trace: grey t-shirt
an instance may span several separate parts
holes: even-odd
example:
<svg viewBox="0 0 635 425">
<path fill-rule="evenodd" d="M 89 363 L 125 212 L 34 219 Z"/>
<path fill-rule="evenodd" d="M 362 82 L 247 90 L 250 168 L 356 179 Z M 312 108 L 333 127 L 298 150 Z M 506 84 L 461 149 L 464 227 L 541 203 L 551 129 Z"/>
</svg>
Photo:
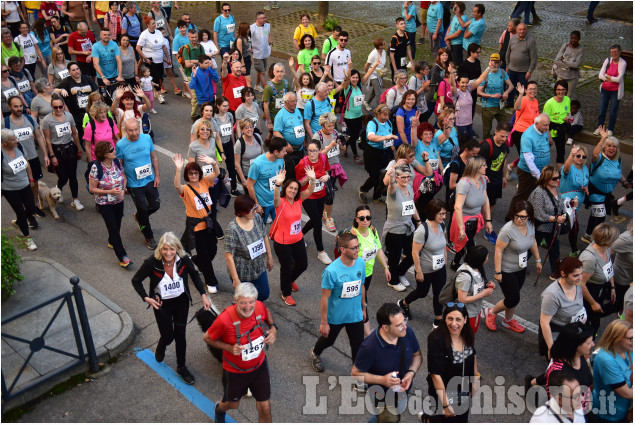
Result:
<svg viewBox="0 0 635 425">
<path fill-rule="evenodd" d="M 521 229 L 511 221 L 508 221 L 499 232 L 498 239 L 508 244 L 503 251 L 502 256 L 501 271 L 507 273 L 513 273 L 527 268 L 528 251 L 533 245 L 535 238 L 535 230 L 534 226 L 531 222 L 527 222 L 527 234 L 523 235 Z"/>
<path fill-rule="evenodd" d="M 408 187 L 407 194 L 405 193 L 395 184 L 395 190 L 393 194 L 389 194 L 386 198 L 387 208 L 387 220 L 389 220 L 400 224 L 390 229 L 390 233 L 397 234 L 408 234 L 412 217 L 412 214 L 408 215 L 403 215 L 402 212 L 406 209 L 413 212 L 415 211 L 412 188 Z"/>
<path fill-rule="evenodd" d="M 254 100 L 251 111 L 244 106 L 244 104 L 239 105 L 235 113 L 236 117 L 236 121 L 239 121 L 244 118 L 248 118 L 254 123 L 254 127 L 259 129 L 260 125 L 260 121 L 262 117 L 262 112 L 260 109 L 258 104 Z"/>
<path fill-rule="evenodd" d="M 487 184 L 484 177 L 481 177 L 479 182 L 480 188 L 475 185 L 472 181 L 465 177 L 460 179 L 456 187 L 456 193 L 465 195 L 465 202 L 463 206 L 463 216 L 471 216 L 481 214 L 481 209 L 485 201 L 486 186 Z"/>
<path fill-rule="evenodd" d="M 27 117 L 22 116 L 23 124 L 18 124 L 14 121 L 12 115 L 9 124 L 9 129 L 14 130 L 17 139 L 24 149 L 26 158 L 30 160 L 39 157 L 35 148 L 34 136 L 39 126 L 36 120 L 33 120 L 33 126 Z"/>
<path fill-rule="evenodd" d="M 415 175 L 415 167 L 417 167 L 421 164 L 416 160 L 414 160 L 412 164 L 408 164 L 407 166 L 408 166 L 410 170 L 410 174 L 409 187 L 413 188 L 414 181 Z M 391 160 L 388 164 L 386 168 L 387 169 L 389 169 L 395 166 L 396 162 L 396 160 Z"/>
<path fill-rule="evenodd" d="M 629 311 L 633 311 L 633 287 L 631 286 L 627 291 L 625 294 L 624 301 L 624 311 L 629 310 Z"/>
<path fill-rule="evenodd" d="M 264 143 L 259 137 L 258 135 L 254 134 L 253 139 L 254 139 L 251 145 L 244 141 L 245 151 L 241 159 L 241 164 L 243 175 L 247 178 L 249 168 L 253 160 L 263 153 L 262 151 L 261 144 Z M 241 150 L 241 144 L 240 139 L 235 142 L 234 148 L 234 153 L 236 156 L 240 156 Z"/>
<path fill-rule="evenodd" d="M 445 234 L 439 225 L 437 228 L 437 233 L 435 233 L 429 222 L 424 222 L 427 224 L 428 234 L 427 242 L 425 239 L 426 231 L 426 227 L 423 223 L 414 231 L 413 241 L 420 244 L 424 244 L 420 252 L 420 259 L 422 271 L 425 274 L 435 272 L 446 266 L 444 253 L 446 244 Z"/>
<path fill-rule="evenodd" d="M 210 174 L 213 170 L 213 167 L 203 162 L 198 160 L 198 157 L 202 155 L 206 155 L 212 158 L 216 159 L 216 147 L 214 142 L 210 141 L 209 147 L 203 146 L 198 140 L 194 140 L 189 146 L 187 156 L 195 158 L 195 162 L 203 169 L 204 175 Z"/>
<path fill-rule="evenodd" d="M 580 254 L 579 259 L 583 264 L 583 273 L 592 273 L 592 275 L 587 283 L 596 284 L 603 284 L 609 280 L 613 272 L 613 266 L 610 257 L 610 250 L 605 251 L 609 262 L 605 262 L 594 248 L 592 243 Z"/>
<path fill-rule="evenodd" d="M 54 75 L 53 87 L 58 87 L 63 80 L 70 75 L 68 70 L 66 66 L 69 61 L 65 60 L 63 66 L 58 65 L 54 65 L 53 63 L 49 64 L 47 71 L 47 75 Z"/>
<path fill-rule="evenodd" d="M 464 263 L 458 268 L 455 283 L 456 289 L 467 292 L 467 296 L 479 295 L 485 288 L 485 282 L 480 272 L 471 268 L 468 264 Z M 482 307 L 482 298 L 474 302 L 468 303 L 466 305 L 469 318 L 475 317 L 479 315 Z M 460 273 L 462 270 L 467 272 Z"/>
<path fill-rule="evenodd" d="M 314 133 L 313 140 L 319 141 L 321 145 L 321 150 L 328 146 L 338 134 L 335 129 L 330 135 L 323 134 L 321 129 L 320 131 Z M 328 159 L 330 166 L 340 163 L 339 153 L 340 151 L 338 144 L 336 147 L 332 148 L 327 154 Z M 322 140 L 320 141 L 320 136 L 322 134 Z"/>
<path fill-rule="evenodd" d="M 216 136 L 216 127 L 213 121 L 213 119 L 208 120 L 212 123 L 212 129 L 210 137 L 210 140 L 214 142 L 215 144 Z M 201 120 L 204 118 L 200 118 L 195 121 L 191 127 L 191 134 L 196 134 L 196 127 Z"/>
<path fill-rule="evenodd" d="M 40 120 L 44 117 L 53 112 L 50 101 L 48 101 L 41 96 L 42 95 L 38 95 L 31 101 L 31 111 L 37 112 L 38 116 Z"/>
<path fill-rule="evenodd" d="M 15 152 L 16 157 L 13 160 L 9 155 L 2 147 L 2 154 L 1 169 L 3 181 L 2 182 L 2 190 L 19 190 L 23 189 L 29 185 L 29 180 L 26 170 L 28 162 L 18 147 L 16 145 Z M 13 172 L 18 169 L 20 171 Z"/>
<path fill-rule="evenodd" d="M 549 285 L 541 294 L 541 313 L 552 317 L 552 322 L 557 325 L 563 326 L 567 324 L 579 321 L 586 320 L 586 311 L 583 304 L 583 296 L 581 286 L 576 286 L 576 295 L 574 300 L 568 299 L 559 283 L 558 279 Z M 555 333 L 553 336 L 554 340 L 558 337 Z"/>
<path fill-rule="evenodd" d="M 220 132 L 221 141 L 223 144 L 231 142 L 231 136 L 233 133 L 233 128 L 234 120 L 233 116 L 229 113 L 227 113 L 223 122 L 220 117 L 216 116 L 211 119 L 215 132 Z"/>
<path fill-rule="evenodd" d="M 61 145 L 66 144 L 72 141 L 72 128 L 76 126 L 75 120 L 71 114 L 67 112 L 64 112 L 65 116 L 65 120 L 61 122 L 56 119 L 52 113 L 46 116 L 41 122 L 41 126 L 43 130 L 50 130 L 50 142 L 54 145 Z"/>
<path fill-rule="evenodd" d="M 615 273 L 614 278 L 615 283 L 619 285 L 628 286 L 633 280 L 633 236 L 632 232 L 627 230 L 621 234 L 611 248 L 611 250 L 615 253 L 614 270 Z"/>
<path fill-rule="evenodd" d="M 122 77 L 127 79 L 135 77 L 134 70 L 134 61 L 135 55 L 132 46 L 128 46 L 128 53 L 124 55 L 122 51 L 120 55 L 122 66 Z"/>
</svg>

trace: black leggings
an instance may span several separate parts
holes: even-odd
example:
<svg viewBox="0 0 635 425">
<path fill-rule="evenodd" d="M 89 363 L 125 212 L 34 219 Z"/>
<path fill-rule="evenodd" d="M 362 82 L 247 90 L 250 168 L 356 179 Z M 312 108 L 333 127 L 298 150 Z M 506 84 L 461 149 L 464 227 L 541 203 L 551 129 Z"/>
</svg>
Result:
<svg viewBox="0 0 635 425">
<path fill-rule="evenodd" d="M 405 301 L 408 306 L 413 302 L 421 298 L 425 298 L 427 295 L 431 287 L 433 291 L 433 308 L 435 316 L 441 316 L 443 311 L 443 307 L 439 302 L 438 298 L 440 293 L 446 282 L 447 274 L 445 266 L 438 270 L 424 274 L 424 280 L 421 282 L 417 281 L 416 287 L 414 291 L 412 291 L 406 296 Z"/>
<path fill-rule="evenodd" d="M 163 80 L 164 71 L 163 62 L 159 63 L 157 63 L 151 62 L 149 66 L 149 67 L 153 82 L 154 83 L 161 85 Z M 233 148 L 232 151 L 233 153 Z"/>
<path fill-rule="evenodd" d="M 511 136 L 512 141 L 516 148 L 517 148 L 519 156 L 520 156 L 520 151 L 521 147 L 520 145 L 522 136 L 524 132 L 522 132 L 514 130 Z"/>
<path fill-rule="evenodd" d="M 232 190 L 236 190 L 237 186 L 237 174 L 235 166 L 234 155 L 234 146 L 230 139 L 230 141 L 222 144 L 224 153 L 226 157 L 226 161 L 225 162 L 228 173 L 231 180 L 230 182 L 230 186 Z"/>
<path fill-rule="evenodd" d="M 578 243 L 579 225 L 577 215 L 575 221 L 571 227 L 571 229 L 568 234 L 568 240 L 571 248 L 571 252 L 575 253 L 576 252 L 578 251 Z"/>
<path fill-rule="evenodd" d="M 354 155 L 358 155 L 357 146 L 357 141 L 359 138 L 362 128 L 362 117 L 353 119 L 349 119 L 345 118 L 344 120 L 348 129 L 349 137 L 347 144 L 351 149 Z"/>
<path fill-rule="evenodd" d="M 404 234 L 396 234 L 388 232 L 385 238 L 385 248 L 387 252 L 387 257 L 389 269 L 391 273 L 390 285 L 396 285 L 400 284 L 399 277 L 404 276 L 409 268 L 413 265 L 412 250 L 413 234 L 408 235 Z M 406 255 L 402 258 L 402 252 Z"/>
<path fill-rule="evenodd" d="M 16 214 L 16 223 L 25 237 L 29 237 L 29 228 L 27 219 L 32 218 L 36 210 L 36 208 L 33 193 L 29 184 L 22 189 L 16 190 L 6 190 L 2 189 L 2 194 Z"/>
<path fill-rule="evenodd" d="M 372 278 L 372 275 L 370 275 L 365 277 L 364 285 L 365 289 L 365 305 L 368 306 L 368 292 Z M 367 316 L 363 323 L 365 323 L 369 322 L 369 317 L 367 311 Z M 366 312 L 368 309 L 368 307 L 366 307 Z"/>
<path fill-rule="evenodd" d="M 105 204 L 103 205 L 97 204 L 97 208 L 101 215 L 105 223 L 108 233 L 108 243 L 112 245 L 117 258 L 121 261 L 127 254 L 120 235 L 121 223 L 124 211 L 124 200 L 116 204 Z"/>
<path fill-rule="evenodd" d="M 362 192 L 367 192 L 371 189 L 373 189 L 373 199 L 379 199 L 382 195 L 378 189 L 380 181 L 380 173 L 382 169 L 386 167 L 393 158 L 393 151 L 389 149 L 384 150 L 367 145 L 367 146 L 364 150 L 364 162 L 365 168 L 369 175 L 368 179 L 364 183 L 360 188 Z"/>
<path fill-rule="evenodd" d="M 465 223 L 465 232 L 467 240 L 466 244 L 463 249 L 456 254 L 453 263 L 459 265 L 461 260 L 469 247 L 475 246 L 474 238 L 476 234 L 477 228 L 477 220 L 470 220 Z"/>
<path fill-rule="evenodd" d="M 324 205 L 325 197 L 314 199 L 306 199 L 302 203 L 306 212 L 309 217 L 309 221 L 303 226 L 302 231 L 303 235 L 306 235 L 312 228 L 314 239 L 318 252 L 324 251 L 322 236 L 322 216 L 324 209 Z"/>
<path fill-rule="evenodd" d="M 605 216 L 603 217 L 593 217 L 590 213 L 587 225 L 586 232 L 584 232 L 588 235 L 591 235 L 596 226 L 604 222 L 606 218 Z M 605 202 L 593 202 L 591 206 L 596 205 L 594 206 L 601 205 L 605 205 L 605 211 L 609 211 L 605 204 Z"/>
<path fill-rule="evenodd" d="M 212 262 L 216 256 L 217 250 L 217 240 L 213 229 L 209 229 L 205 229 L 194 232 L 196 248 L 196 264 L 202 273 L 206 284 L 214 287 L 219 284 L 215 275 Z"/>
<path fill-rule="evenodd" d="M 178 297 L 171 299 L 163 300 L 160 310 L 152 309 L 160 332 L 161 338 L 166 346 L 175 341 L 176 348 L 177 366 L 181 367 L 185 366 L 186 356 L 186 328 L 189 306 L 188 294 L 184 293 Z"/>
<path fill-rule="evenodd" d="M 363 320 L 359 322 L 342 324 L 329 324 L 330 330 L 327 337 L 320 336 L 314 346 L 313 353 L 318 356 L 327 348 L 332 346 L 337 338 L 341 330 L 345 327 L 351 348 L 352 358 L 353 363 L 354 363 L 357 353 L 364 338 Z"/>
<path fill-rule="evenodd" d="M 308 268 L 308 261 L 303 238 L 301 240 L 293 244 L 281 244 L 274 241 L 274 250 L 280 262 L 280 286 L 282 294 L 284 297 L 291 295 L 291 283 L 297 280 L 300 275 Z"/>
<path fill-rule="evenodd" d="M 71 194 L 74 199 L 78 197 L 77 161 L 77 147 L 74 142 L 70 142 L 63 145 L 52 145 L 53 152 L 58 161 L 58 165 L 55 169 L 55 172 L 58 177 L 57 187 L 61 190 L 68 181 L 71 192 Z"/>
<path fill-rule="evenodd" d="M 504 296 L 504 304 L 507 309 L 515 308 L 520 303 L 520 291 L 523 286 L 524 285 L 527 273 L 527 268 L 514 272 L 502 272 L 502 276 L 500 286 Z"/>
<path fill-rule="evenodd" d="M 565 145 L 567 137 L 568 131 L 569 126 L 563 123 L 559 124 L 550 121 L 550 130 L 556 130 L 556 137 L 553 137 L 554 144 L 556 148 L 556 164 L 564 163 L 565 159 Z"/>
</svg>

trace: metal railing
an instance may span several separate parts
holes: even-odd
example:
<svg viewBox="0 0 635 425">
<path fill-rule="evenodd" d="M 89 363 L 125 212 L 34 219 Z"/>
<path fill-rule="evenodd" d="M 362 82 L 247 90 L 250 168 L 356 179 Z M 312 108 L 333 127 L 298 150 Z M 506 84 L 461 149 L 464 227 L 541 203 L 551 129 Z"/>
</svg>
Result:
<svg viewBox="0 0 635 425">
<path fill-rule="evenodd" d="M 23 343 L 29 346 L 29 353 L 12 382 L 7 386 L 3 369 L 2 374 L 2 400 L 8 401 L 61 374 L 85 362 L 87 355 L 91 373 L 99 370 L 97 357 L 81 288 L 79 284 L 80 280 L 76 275 L 69 279 L 73 290 L 56 296 L 42 303 L 10 317 L 0 322 L 3 328 L 8 324 L 47 306 L 61 300 L 54 314 L 39 336 L 29 340 L 17 335 L 1 332 L 2 338 Z M 23 373 L 35 354 L 44 349 L 74 359 L 74 361 L 54 370 L 31 381 L 26 385 L 14 390 Z M 68 352 L 46 344 L 47 333 L 65 306 L 67 306 L 77 349 L 77 353 Z M 85 353 L 79 328 L 80 324 L 87 352 Z M 79 318 L 79 326 L 75 311 L 75 304 Z"/>
</svg>

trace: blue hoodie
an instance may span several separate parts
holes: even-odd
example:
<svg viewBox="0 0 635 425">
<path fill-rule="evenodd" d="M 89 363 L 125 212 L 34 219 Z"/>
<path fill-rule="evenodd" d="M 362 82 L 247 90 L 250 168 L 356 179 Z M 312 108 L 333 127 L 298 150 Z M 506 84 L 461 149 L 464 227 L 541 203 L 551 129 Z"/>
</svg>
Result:
<svg viewBox="0 0 635 425">
<path fill-rule="evenodd" d="M 191 80 L 189 84 L 190 89 L 194 89 L 199 104 L 207 102 L 213 102 L 215 98 L 216 84 L 220 79 L 216 69 L 212 68 L 205 69 L 198 67 L 196 74 Z"/>
</svg>

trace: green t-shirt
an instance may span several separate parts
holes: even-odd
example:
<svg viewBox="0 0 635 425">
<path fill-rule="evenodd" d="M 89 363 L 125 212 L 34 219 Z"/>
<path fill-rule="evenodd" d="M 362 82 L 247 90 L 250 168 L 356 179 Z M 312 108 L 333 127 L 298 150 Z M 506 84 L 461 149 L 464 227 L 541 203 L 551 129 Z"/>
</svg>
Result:
<svg viewBox="0 0 635 425">
<path fill-rule="evenodd" d="M 304 72 L 310 73 L 311 69 L 311 63 L 312 57 L 319 54 L 318 48 L 315 48 L 311 50 L 304 49 L 299 52 L 297 56 L 297 61 L 299 65 L 304 65 Z"/>
<path fill-rule="evenodd" d="M 570 114 L 570 104 L 571 102 L 569 96 L 564 96 L 562 102 L 558 103 L 555 99 L 555 97 L 550 98 L 545 104 L 543 108 L 543 112 L 550 116 L 550 121 L 557 124 L 562 124 L 567 118 Z M 551 130 L 550 133 L 552 138 L 557 136 L 557 130 Z"/>
<path fill-rule="evenodd" d="M 347 107 L 344 118 L 349 119 L 354 119 L 362 117 L 362 105 L 364 100 L 364 96 L 360 88 L 356 86 L 353 90 L 349 98 Z M 344 93 L 345 99 L 351 90 L 351 86 L 349 86 Z"/>
<path fill-rule="evenodd" d="M 325 40 L 323 45 L 322 52 L 323 54 L 327 54 L 330 50 L 336 47 L 338 43 L 338 41 L 331 36 Z"/>
<path fill-rule="evenodd" d="M 265 85 L 263 93 L 263 103 L 269 103 L 269 111 L 271 120 L 274 119 L 278 111 L 284 107 L 282 100 L 283 95 L 286 93 L 285 86 L 286 86 L 288 90 L 288 83 L 285 79 L 278 83 L 276 83 L 270 80 L 271 84 L 273 84 L 276 89 L 276 93 L 275 97 L 273 91 L 269 84 L 269 82 Z M 275 99 L 281 99 L 277 101 Z"/>
<path fill-rule="evenodd" d="M 9 49 L 6 48 L 4 44 L 2 44 L 1 51 L 1 62 L 8 66 L 8 59 L 11 57 L 16 56 L 22 58 L 23 54 L 22 49 L 18 48 L 16 43 L 12 41 L 12 47 Z"/>
<path fill-rule="evenodd" d="M 359 257 L 365 261 L 365 277 L 372 275 L 375 261 L 377 254 L 382 248 L 381 241 L 376 229 L 370 228 L 368 237 L 363 237 L 356 229 L 353 233 L 357 235 L 359 244 Z"/>
<path fill-rule="evenodd" d="M 204 49 L 199 45 L 195 48 L 191 43 L 186 45 L 182 52 L 184 60 L 197 60 L 200 55 L 205 53 Z M 183 67 L 187 77 L 191 77 L 192 72 L 192 68 Z M 189 46 L 189 51 L 188 49 Z"/>
</svg>

